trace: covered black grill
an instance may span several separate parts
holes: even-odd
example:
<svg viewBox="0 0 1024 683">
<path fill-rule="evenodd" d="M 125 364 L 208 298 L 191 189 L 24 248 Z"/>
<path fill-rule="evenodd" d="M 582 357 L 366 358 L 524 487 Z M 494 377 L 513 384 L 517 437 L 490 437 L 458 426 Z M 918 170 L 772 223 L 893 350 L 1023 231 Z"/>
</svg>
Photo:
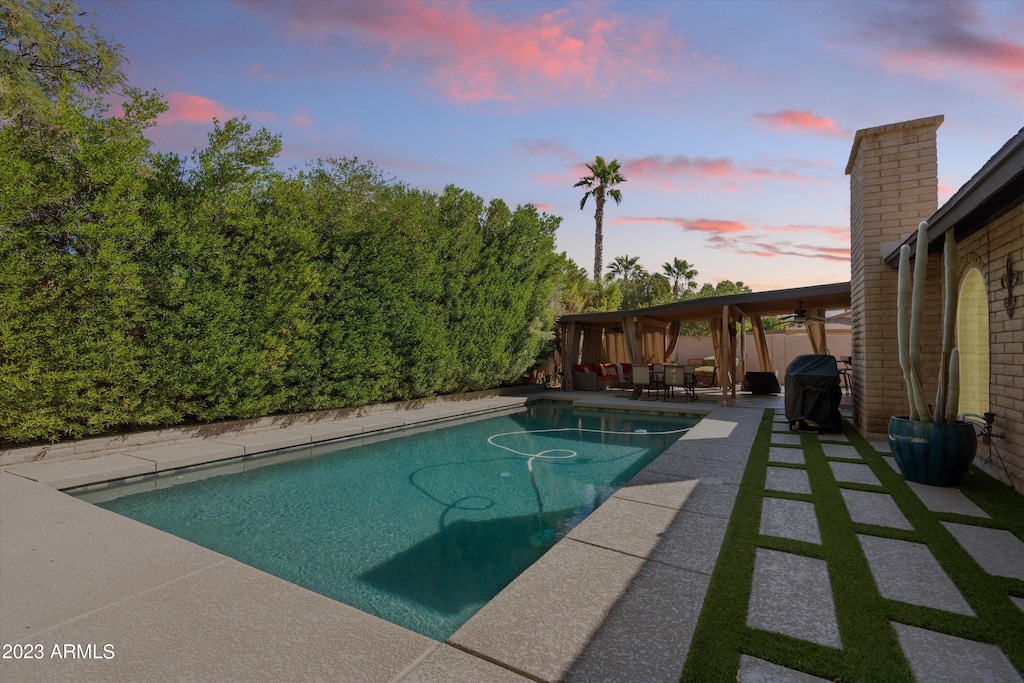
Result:
<svg viewBox="0 0 1024 683">
<path fill-rule="evenodd" d="M 830 355 L 809 354 L 796 357 L 787 367 L 785 381 L 785 413 L 791 429 L 812 429 L 821 432 L 842 432 L 842 426 L 839 407 L 842 396 L 839 372 L 835 358 Z"/>
</svg>

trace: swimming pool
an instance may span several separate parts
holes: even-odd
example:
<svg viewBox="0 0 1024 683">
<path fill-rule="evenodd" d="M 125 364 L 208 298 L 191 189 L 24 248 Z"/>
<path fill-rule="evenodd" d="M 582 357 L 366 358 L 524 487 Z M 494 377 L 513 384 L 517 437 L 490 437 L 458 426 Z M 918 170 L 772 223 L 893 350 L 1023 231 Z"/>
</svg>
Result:
<svg viewBox="0 0 1024 683">
<path fill-rule="evenodd" d="M 149 490 L 108 488 L 79 496 L 112 511 L 173 534 L 427 636 L 442 641 L 621 486 L 698 421 L 698 417 L 578 410 L 557 404 L 539 403 L 502 415 L 456 425 L 413 430 L 393 438 L 347 447 L 340 443 L 300 449 L 264 458 L 249 458 L 156 479 Z"/>
</svg>

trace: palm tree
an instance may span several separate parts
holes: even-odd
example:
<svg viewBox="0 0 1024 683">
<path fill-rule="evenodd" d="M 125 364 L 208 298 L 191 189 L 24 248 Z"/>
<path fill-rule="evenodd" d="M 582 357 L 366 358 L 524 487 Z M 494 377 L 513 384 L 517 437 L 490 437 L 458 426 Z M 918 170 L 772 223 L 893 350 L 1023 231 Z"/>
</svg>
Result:
<svg viewBox="0 0 1024 683">
<path fill-rule="evenodd" d="M 601 156 L 596 156 L 594 164 L 586 164 L 592 175 L 582 177 L 574 186 L 589 188 L 582 198 L 579 209 L 583 210 L 588 196 L 593 195 L 595 200 L 596 208 L 594 216 L 596 225 L 595 236 L 595 263 L 593 276 L 595 280 L 599 280 L 601 276 L 603 249 L 603 236 L 602 232 L 604 209 L 606 195 L 611 197 L 619 205 L 622 199 L 621 191 L 612 186 L 627 181 L 620 172 L 620 164 L 616 159 L 607 164 Z"/>
<path fill-rule="evenodd" d="M 639 263 L 639 257 L 634 257 L 626 255 L 616 257 L 613 261 L 608 264 L 609 271 L 609 275 L 628 281 L 644 272 L 644 268 Z"/>
<path fill-rule="evenodd" d="M 685 260 L 674 258 L 671 263 L 667 262 L 663 264 L 663 272 L 673 283 L 672 289 L 673 297 L 679 298 L 680 281 L 685 281 L 685 287 L 692 291 L 697 289 L 697 284 L 695 279 L 698 274 L 697 270 Z"/>
</svg>

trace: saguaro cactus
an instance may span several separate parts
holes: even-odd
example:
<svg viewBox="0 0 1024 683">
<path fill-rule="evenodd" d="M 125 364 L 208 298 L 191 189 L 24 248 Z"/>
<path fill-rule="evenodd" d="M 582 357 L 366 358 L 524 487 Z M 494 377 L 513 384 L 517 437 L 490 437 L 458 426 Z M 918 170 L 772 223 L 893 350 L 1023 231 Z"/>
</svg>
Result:
<svg viewBox="0 0 1024 683">
<path fill-rule="evenodd" d="M 952 231 L 946 231 L 944 247 L 945 285 L 945 302 L 943 322 L 942 351 L 940 360 L 939 381 L 933 414 L 925 401 L 921 383 L 920 358 L 920 335 L 927 265 L 927 222 L 921 222 L 918 228 L 917 249 L 911 286 L 910 247 L 904 244 L 900 251 L 897 304 L 898 312 L 898 336 L 900 364 L 907 385 L 911 420 L 924 420 L 930 417 L 935 423 L 956 421 L 959 398 L 959 354 L 954 345 L 954 328 L 956 316 L 958 274 L 955 238 Z"/>
</svg>

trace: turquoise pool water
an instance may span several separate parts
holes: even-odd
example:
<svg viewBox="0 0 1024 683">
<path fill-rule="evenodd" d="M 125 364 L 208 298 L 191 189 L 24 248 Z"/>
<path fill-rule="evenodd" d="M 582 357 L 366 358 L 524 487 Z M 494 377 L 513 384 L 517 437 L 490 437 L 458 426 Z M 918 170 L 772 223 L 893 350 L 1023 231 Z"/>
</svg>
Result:
<svg viewBox="0 0 1024 683">
<path fill-rule="evenodd" d="M 586 412 L 543 402 L 508 414 L 345 448 L 338 445 L 301 449 L 283 457 L 253 458 L 155 480 L 155 489 L 114 498 L 118 491 L 109 489 L 89 495 L 97 505 L 211 549 L 276 576 L 438 640 L 443 641 L 527 567 L 700 418 L 635 413 Z M 525 434 L 529 430 L 559 430 Z"/>
</svg>

